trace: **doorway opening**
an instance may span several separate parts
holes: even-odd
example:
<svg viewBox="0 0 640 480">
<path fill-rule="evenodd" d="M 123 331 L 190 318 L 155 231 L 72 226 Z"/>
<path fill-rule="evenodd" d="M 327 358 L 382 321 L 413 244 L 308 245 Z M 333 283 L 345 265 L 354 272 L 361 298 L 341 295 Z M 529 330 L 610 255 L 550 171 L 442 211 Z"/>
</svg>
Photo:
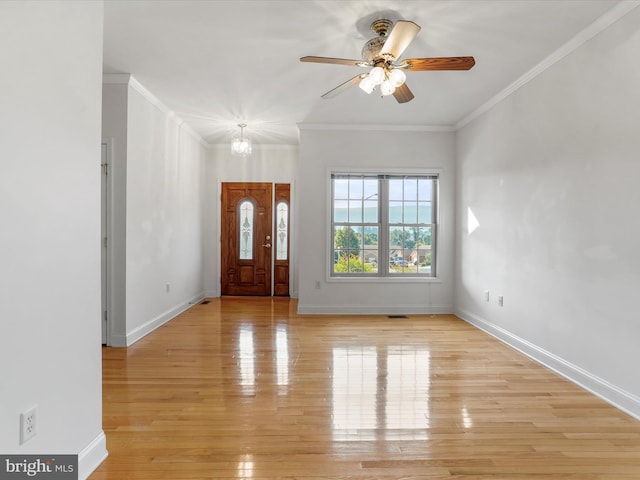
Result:
<svg viewBox="0 0 640 480">
<path fill-rule="evenodd" d="M 109 168 L 110 164 L 109 157 L 111 153 L 108 142 L 103 141 L 101 144 L 101 316 L 100 320 L 101 324 L 101 341 L 103 345 L 111 345 L 109 317 L 110 285 L 111 272 L 109 267 L 110 257 L 109 223 L 110 217 L 110 212 L 109 203 L 111 199 L 110 190 Z"/>
</svg>

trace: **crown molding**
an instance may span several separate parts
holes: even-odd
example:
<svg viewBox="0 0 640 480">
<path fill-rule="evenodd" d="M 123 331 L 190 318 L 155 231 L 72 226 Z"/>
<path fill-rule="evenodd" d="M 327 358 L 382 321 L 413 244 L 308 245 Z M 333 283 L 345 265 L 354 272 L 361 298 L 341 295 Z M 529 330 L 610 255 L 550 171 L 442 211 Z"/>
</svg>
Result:
<svg viewBox="0 0 640 480">
<path fill-rule="evenodd" d="M 171 110 L 160 100 L 147 89 L 136 79 L 130 73 L 123 73 L 119 74 L 103 74 L 103 84 L 116 85 L 127 85 L 131 87 L 144 97 L 144 98 L 155 106 L 164 113 L 170 116 L 176 116 L 176 114 Z"/>
<path fill-rule="evenodd" d="M 170 117 L 177 117 L 177 115 L 170 109 L 157 97 L 153 94 L 145 87 L 135 78 L 131 75 L 129 86 L 141 95 L 150 103 L 164 113 Z"/>
<path fill-rule="evenodd" d="M 132 74 L 127 73 L 111 74 L 103 73 L 102 80 L 103 84 L 121 84 L 128 85 Z"/>
<path fill-rule="evenodd" d="M 455 127 L 451 125 L 445 125 L 441 126 L 435 125 L 396 125 L 374 124 L 362 124 L 308 123 L 297 123 L 299 130 L 354 131 L 381 131 L 412 132 L 451 132 L 455 131 Z"/>
<path fill-rule="evenodd" d="M 157 108 L 169 118 L 174 120 L 180 128 L 180 130 L 190 135 L 204 147 L 209 147 L 208 143 L 190 126 L 186 122 L 167 106 L 157 97 L 153 94 L 136 79 L 130 74 L 124 73 L 122 74 L 103 74 L 103 84 L 112 85 L 127 85 L 131 87 L 150 103 Z"/>
<path fill-rule="evenodd" d="M 254 151 L 295 151 L 299 150 L 299 146 L 290 144 L 259 144 L 253 143 L 252 147 Z M 208 148 L 211 150 L 230 150 L 231 143 L 218 143 L 214 144 L 208 144 Z"/>
<path fill-rule="evenodd" d="M 591 24 L 530 70 L 504 89 L 454 125 L 454 130 L 458 130 L 465 126 L 475 119 L 492 109 L 496 105 L 506 98 L 578 48 L 640 5 L 640 0 L 623 0 L 600 17 Z"/>
</svg>

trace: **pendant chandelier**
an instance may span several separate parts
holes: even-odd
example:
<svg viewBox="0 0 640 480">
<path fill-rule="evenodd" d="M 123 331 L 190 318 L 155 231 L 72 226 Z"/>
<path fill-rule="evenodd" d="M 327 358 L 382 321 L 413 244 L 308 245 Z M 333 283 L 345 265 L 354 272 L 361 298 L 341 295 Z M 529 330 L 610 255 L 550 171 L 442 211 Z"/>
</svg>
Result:
<svg viewBox="0 0 640 480">
<path fill-rule="evenodd" d="M 231 144 L 231 154 L 244 157 L 248 156 L 252 153 L 252 149 L 251 140 L 244 136 L 244 129 L 247 125 L 245 123 L 241 123 L 237 125 L 240 127 L 240 133 L 239 137 L 233 138 Z"/>
</svg>

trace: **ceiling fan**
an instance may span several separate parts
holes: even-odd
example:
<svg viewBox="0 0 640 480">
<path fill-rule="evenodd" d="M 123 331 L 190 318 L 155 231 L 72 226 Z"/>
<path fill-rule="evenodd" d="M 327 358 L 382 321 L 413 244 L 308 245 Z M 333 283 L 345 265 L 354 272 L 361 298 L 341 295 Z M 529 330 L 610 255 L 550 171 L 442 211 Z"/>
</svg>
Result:
<svg viewBox="0 0 640 480">
<path fill-rule="evenodd" d="M 371 28 L 378 36 L 368 40 L 362 50 L 362 59 L 358 60 L 313 56 L 300 57 L 300 62 L 324 63 L 363 67 L 373 67 L 369 73 L 361 73 L 322 95 L 324 99 L 332 98 L 354 85 L 358 84 L 361 89 L 369 94 L 379 85 L 382 96 L 393 95 L 399 103 L 409 102 L 415 97 L 405 82 L 406 78 L 405 71 L 450 70 L 469 70 L 476 64 L 473 56 L 455 57 L 398 59 L 420 31 L 421 27 L 412 21 L 399 20 L 394 23 L 387 19 L 379 19 L 372 22 Z"/>
</svg>

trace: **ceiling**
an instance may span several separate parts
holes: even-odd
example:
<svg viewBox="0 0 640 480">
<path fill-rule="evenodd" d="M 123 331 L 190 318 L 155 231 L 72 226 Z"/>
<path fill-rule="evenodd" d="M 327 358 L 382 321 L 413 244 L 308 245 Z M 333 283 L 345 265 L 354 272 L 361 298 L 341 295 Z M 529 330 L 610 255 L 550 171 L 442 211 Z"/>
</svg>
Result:
<svg viewBox="0 0 640 480">
<path fill-rule="evenodd" d="M 452 126 L 495 96 L 620 2 L 609 0 L 388 0 L 275 0 L 123 1 L 107 0 L 105 6 L 104 73 L 129 73 L 211 144 L 228 143 L 242 121 L 248 124 L 246 131 L 256 144 L 298 144 L 298 123 L 406 126 Z M 407 72 L 407 84 L 416 96 L 413 101 L 399 105 L 392 96 L 385 98 L 353 88 L 330 100 L 321 99 L 321 95 L 366 69 L 340 65 L 301 63 L 298 58 L 309 55 L 357 59 L 366 40 L 376 35 L 368 27 L 375 18 L 414 20 L 423 28 L 401 57 L 475 56 L 476 64 L 470 71 L 436 72 Z"/>
</svg>

